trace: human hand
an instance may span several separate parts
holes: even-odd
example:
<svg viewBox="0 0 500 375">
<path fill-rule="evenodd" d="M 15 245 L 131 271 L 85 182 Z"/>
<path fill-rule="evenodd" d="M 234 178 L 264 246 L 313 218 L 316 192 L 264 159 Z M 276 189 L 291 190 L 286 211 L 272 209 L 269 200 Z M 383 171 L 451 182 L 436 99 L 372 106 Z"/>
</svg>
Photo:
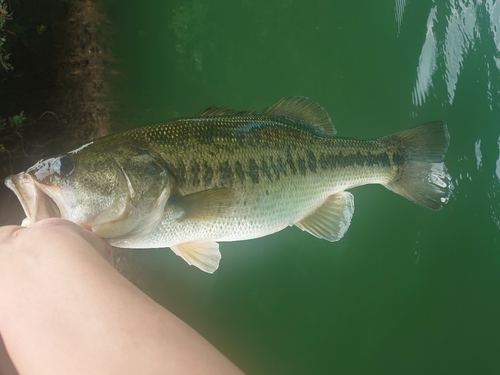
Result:
<svg viewBox="0 0 500 375">
<path fill-rule="evenodd" d="M 0 318 L 4 318 L 9 315 L 5 307 L 14 307 L 20 304 L 14 299 L 8 297 L 12 295 L 19 295 L 19 299 L 27 299 L 23 292 L 23 286 L 27 283 L 32 285 L 25 290 L 33 295 L 44 295 L 36 290 L 38 286 L 43 288 L 41 281 L 48 281 L 53 274 L 55 278 L 60 272 L 51 272 L 52 266 L 58 265 L 66 268 L 71 267 L 72 262 L 67 262 L 69 258 L 95 257 L 105 264 L 96 252 L 102 255 L 112 265 L 112 248 L 89 230 L 69 221 L 57 218 L 50 218 L 36 223 L 27 227 L 13 225 L 0 227 L 0 279 L 1 283 L 0 294 L 4 300 L 5 305 L 0 310 Z M 4 345 L 0 331 L 0 374 L 17 374 Z M 48 267 L 50 272 L 44 274 L 44 269 Z M 13 314 L 21 320 L 21 315 Z M 30 284 L 30 280 L 35 282 Z M 8 331 L 4 327 L 3 331 Z M 40 309 L 36 310 L 40 313 Z"/>
<path fill-rule="evenodd" d="M 105 258 L 111 264 L 113 264 L 112 249 L 109 244 L 90 231 L 90 227 L 80 226 L 70 221 L 58 218 L 49 218 L 40 221 L 27 227 L 21 226 L 6 226 L 0 227 L 0 250 L 7 251 L 11 251 L 15 248 L 31 248 L 33 252 L 42 247 L 49 246 L 53 244 L 61 245 L 69 251 L 77 238 L 86 242 Z"/>
</svg>

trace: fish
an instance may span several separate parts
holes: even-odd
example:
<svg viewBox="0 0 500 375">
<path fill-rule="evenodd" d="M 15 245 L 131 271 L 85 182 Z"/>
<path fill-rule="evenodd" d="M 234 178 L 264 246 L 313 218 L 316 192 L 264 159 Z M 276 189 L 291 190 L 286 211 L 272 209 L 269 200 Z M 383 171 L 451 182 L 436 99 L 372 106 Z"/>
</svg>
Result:
<svg viewBox="0 0 500 375">
<path fill-rule="evenodd" d="M 363 140 L 338 136 L 329 115 L 321 105 L 306 97 L 294 96 L 281 99 L 263 110 L 240 111 L 214 106 L 193 115 L 130 129 L 93 140 L 72 151 L 39 161 L 26 171 L 6 178 L 5 183 L 17 196 L 26 214 L 25 226 L 48 217 L 60 217 L 88 227 L 115 247 L 140 249 L 153 248 L 169 248 L 186 262 L 212 274 L 219 266 L 220 259 L 219 242 L 255 239 L 295 226 L 315 237 L 333 242 L 341 239 L 349 228 L 354 210 L 354 197 L 348 190 L 364 184 L 380 184 L 418 205 L 433 210 L 439 210 L 448 202 L 451 192 L 451 178 L 443 161 L 449 145 L 450 136 L 445 121 L 433 121 L 378 139 Z"/>
</svg>

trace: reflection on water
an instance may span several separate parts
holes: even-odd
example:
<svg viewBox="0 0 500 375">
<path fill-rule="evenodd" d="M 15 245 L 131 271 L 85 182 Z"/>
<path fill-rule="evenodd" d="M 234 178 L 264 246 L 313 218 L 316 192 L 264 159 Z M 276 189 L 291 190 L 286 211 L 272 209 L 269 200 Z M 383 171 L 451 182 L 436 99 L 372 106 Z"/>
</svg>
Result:
<svg viewBox="0 0 500 375">
<path fill-rule="evenodd" d="M 445 80 L 446 82 L 449 102 L 452 104 L 455 94 L 456 87 L 459 75 L 463 67 L 463 62 L 465 57 L 470 50 L 474 43 L 475 35 L 478 35 L 479 30 L 475 30 L 477 23 L 477 14 L 478 8 L 473 2 L 465 4 L 464 1 L 460 0 L 450 4 L 450 14 L 447 18 L 447 25 L 445 33 L 444 52 L 446 71 Z"/>
<path fill-rule="evenodd" d="M 396 0 L 395 5 L 395 15 L 396 21 L 398 25 L 398 36 L 399 36 L 401 29 L 404 14 L 408 0 Z"/>
<path fill-rule="evenodd" d="M 499 181 L 500 181 L 500 134 L 497 142 L 499 150 L 499 155 L 496 164 L 496 175 Z"/>
<path fill-rule="evenodd" d="M 464 68 L 464 61 L 469 53 L 485 50 L 484 63 L 489 76 L 488 93 L 491 108 L 493 104 L 493 95 L 491 90 L 499 90 L 498 82 L 490 82 L 498 78 L 500 67 L 500 1 L 489 0 L 484 2 L 459 0 L 455 0 L 447 2 L 440 2 L 431 7 L 427 21 L 425 42 L 422 47 L 417 70 L 417 79 L 412 98 L 414 106 L 422 106 L 428 98 L 431 88 L 435 87 L 435 81 L 444 80 L 449 104 L 453 103 L 456 89 L 460 74 Z M 402 23 L 402 17 L 406 4 L 405 0 L 396 0 L 396 17 L 398 24 Z"/>
<path fill-rule="evenodd" d="M 492 172 L 492 163 L 487 160 L 483 161 L 482 143 L 481 139 L 477 140 L 474 145 L 474 150 L 476 162 L 476 170 L 484 173 L 487 180 L 491 181 L 491 184 L 486 193 L 489 203 L 489 208 L 491 211 L 491 217 L 496 226 L 500 229 L 500 148 L 500 134 L 496 140 L 498 151 L 494 165 L 495 170 Z M 464 180 L 473 181 L 472 175 L 472 171 L 469 173 L 468 171 L 462 170 L 453 182 L 454 188 L 461 184 Z M 467 156 L 458 159 L 459 162 L 467 161 Z M 484 141 L 487 143 L 492 140 L 488 139 Z M 456 189 L 454 189 L 454 194 L 457 195 Z M 467 197 L 466 193 L 463 197 Z M 483 163 L 486 165 L 483 168 Z"/>
<path fill-rule="evenodd" d="M 500 229 L 500 153 L 500 134 L 496 141 L 498 150 L 498 154 L 495 161 L 495 168 L 494 173 L 491 173 L 491 169 L 489 167 L 490 163 L 484 172 L 491 177 L 491 185 L 487 193 L 488 201 L 490 202 L 491 216 L 494 223 Z M 474 149 L 476 161 L 476 167 L 478 171 L 483 171 L 483 153 L 481 149 L 482 140 L 478 139 L 474 145 Z M 457 186 L 460 180 L 463 180 L 463 175 L 461 172 L 459 176 L 454 182 L 454 186 Z M 466 176 L 468 180 L 472 181 L 472 178 L 467 171 Z"/>
<path fill-rule="evenodd" d="M 481 139 L 479 139 L 475 144 L 475 152 L 477 168 L 479 170 L 482 164 L 482 156 L 481 147 Z"/>
<path fill-rule="evenodd" d="M 457 87 L 468 90 L 470 84 L 464 76 L 474 76 L 476 83 L 480 81 L 484 88 L 486 102 L 490 113 L 498 111 L 500 96 L 500 0 L 473 1 L 465 0 L 451 0 L 439 2 L 434 1 L 430 4 L 426 24 L 424 40 L 416 69 L 416 79 L 412 95 L 413 106 L 420 107 L 431 101 L 437 102 L 443 106 L 454 105 Z M 474 127 L 486 129 L 482 134 L 476 133 L 474 138 L 467 141 L 467 152 L 456 160 L 463 167 L 454 173 L 453 186 L 453 196 L 455 200 L 462 198 L 472 199 L 472 194 L 486 194 L 491 217 L 496 226 L 500 228 L 500 129 L 495 121 L 493 127 L 487 127 L 489 115 L 483 111 L 483 116 L 478 124 L 469 124 L 470 129 L 462 129 L 462 134 L 451 133 L 455 141 Z M 399 29 L 403 28 L 403 13 L 415 5 L 406 0 L 395 0 L 395 11 Z M 475 155 L 475 168 L 471 163 Z"/>
<path fill-rule="evenodd" d="M 493 0 L 487 0 L 485 4 L 489 14 L 490 14 L 491 30 L 493 34 L 494 42 L 496 46 L 498 51 L 500 51 L 500 1 L 496 0 L 493 4 Z M 500 70 L 500 57 L 495 55 L 495 61 L 498 69 Z"/>
<path fill-rule="evenodd" d="M 432 76 L 435 70 L 436 64 L 436 59 L 437 45 L 434 30 L 434 25 L 436 21 L 436 7 L 433 7 L 429 15 L 427 22 L 427 30 L 426 37 L 419 60 L 419 64 L 417 70 L 417 82 L 412 97 L 414 105 L 422 105 L 425 100 L 432 85 Z"/>
<path fill-rule="evenodd" d="M 490 202 L 492 202 L 491 208 L 492 212 L 492 218 L 494 222 L 497 226 L 500 231 L 500 204 L 496 203 L 500 201 L 500 134 L 497 141 L 499 155 L 498 153 L 498 158 L 496 162 L 496 174 L 497 180 L 493 182 L 492 186 L 488 195 Z"/>
</svg>

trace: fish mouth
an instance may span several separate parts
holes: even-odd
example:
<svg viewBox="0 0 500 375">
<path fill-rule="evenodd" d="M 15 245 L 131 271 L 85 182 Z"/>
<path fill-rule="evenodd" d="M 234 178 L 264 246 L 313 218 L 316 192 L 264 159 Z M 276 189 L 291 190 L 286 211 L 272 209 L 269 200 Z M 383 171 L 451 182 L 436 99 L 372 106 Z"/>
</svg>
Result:
<svg viewBox="0 0 500 375">
<path fill-rule="evenodd" d="M 5 181 L 6 186 L 14 192 L 20 202 L 27 217 L 31 224 L 46 218 L 55 217 L 61 217 L 61 213 L 57 205 L 38 185 L 37 181 L 28 173 L 23 172 L 16 175 L 12 175 L 6 178 Z"/>
</svg>

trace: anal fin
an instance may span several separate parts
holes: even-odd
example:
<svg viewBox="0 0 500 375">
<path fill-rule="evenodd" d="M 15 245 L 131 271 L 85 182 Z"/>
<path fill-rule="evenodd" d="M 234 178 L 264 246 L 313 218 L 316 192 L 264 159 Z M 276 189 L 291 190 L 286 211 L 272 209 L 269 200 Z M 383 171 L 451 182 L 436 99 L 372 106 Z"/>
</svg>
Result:
<svg viewBox="0 0 500 375">
<path fill-rule="evenodd" d="M 327 198 L 324 203 L 308 216 L 294 223 L 299 228 L 319 238 L 334 242 L 340 240 L 344 235 L 350 225 L 354 209 L 354 198 L 351 193 L 344 191 L 332 195 Z"/>
<path fill-rule="evenodd" d="M 218 243 L 213 241 L 194 241 L 172 246 L 171 247 L 174 253 L 184 259 L 189 265 L 193 265 L 205 272 L 212 273 L 217 270 L 221 256 Z"/>
</svg>

